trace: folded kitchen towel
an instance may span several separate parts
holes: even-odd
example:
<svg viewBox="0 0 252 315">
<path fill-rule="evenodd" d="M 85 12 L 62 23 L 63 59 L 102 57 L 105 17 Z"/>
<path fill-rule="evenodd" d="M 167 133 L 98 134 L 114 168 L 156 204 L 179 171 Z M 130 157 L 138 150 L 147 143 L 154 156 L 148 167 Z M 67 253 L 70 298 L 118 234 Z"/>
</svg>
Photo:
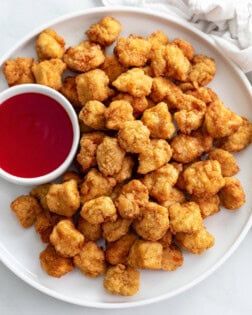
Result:
<svg viewBox="0 0 252 315">
<path fill-rule="evenodd" d="M 206 1 L 202 0 L 124 0 L 102 0 L 103 4 L 107 6 L 116 5 L 121 5 L 134 6 L 152 9 L 160 12 L 179 17 L 186 20 L 204 32 L 210 34 L 214 39 L 217 46 L 221 49 L 223 53 L 231 59 L 246 73 L 252 78 L 252 0 L 210 0 Z"/>
</svg>

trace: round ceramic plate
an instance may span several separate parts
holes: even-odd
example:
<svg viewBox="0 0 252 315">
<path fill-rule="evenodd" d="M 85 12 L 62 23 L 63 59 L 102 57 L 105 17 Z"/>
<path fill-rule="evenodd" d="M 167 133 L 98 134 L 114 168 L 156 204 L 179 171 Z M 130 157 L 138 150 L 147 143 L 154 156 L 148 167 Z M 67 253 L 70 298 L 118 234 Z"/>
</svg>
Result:
<svg viewBox="0 0 252 315">
<path fill-rule="evenodd" d="M 181 293 L 204 279 L 226 260 L 237 247 L 245 236 L 251 225 L 252 196 L 250 187 L 252 176 L 251 160 L 252 152 L 252 146 L 236 155 L 241 170 L 237 177 L 241 180 L 247 196 L 246 204 L 237 211 L 228 211 L 223 209 L 217 214 L 206 219 L 204 223 L 209 231 L 215 236 L 216 242 L 215 246 L 201 255 L 196 255 L 184 253 L 184 265 L 174 272 L 154 271 L 141 271 L 141 283 L 139 292 L 134 297 L 126 297 L 109 295 L 103 290 L 102 278 L 90 279 L 82 275 L 78 269 L 59 279 L 50 277 L 40 268 L 39 255 L 44 246 L 32 228 L 26 230 L 21 227 L 9 207 L 10 202 L 17 196 L 28 192 L 29 188 L 20 187 L 0 180 L 1 217 L 0 224 L 0 257 L 4 264 L 22 279 L 34 287 L 47 294 L 59 299 L 76 304 L 104 308 L 121 308 L 152 303 Z M 93 10 L 87 10 L 78 14 L 64 17 L 47 25 L 43 26 L 18 44 L 14 49 L 0 60 L 0 66 L 7 59 L 19 56 L 31 56 L 35 58 L 34 43 L 37 34 L 43 29 L 49 27 L 54 29 L 65 38 L 67 45 L 75 45 L 84 39 L 84 30 L 104 16 L 112 16 L 118 19 L 122 24 L 123 30 L 122 35 L 127 36 L 132 33 L 142 36 L 146 36 L 158 29 L 163 30 L 170 39 L 180 37 L 192 43 L 197 53 L 213 57 L 217 65 L 217 73 L 215 78 L 209 86 L 216 92 L 226 105 L 236 112 L 247 117 L 252 121 L 251 89 L 245 77 L 237 67 L 223 57 L 208 37 L 179 20 L 141 10 L 131 9 L 114 9 L 100 8 Z M 8 87 L 6 82 L 1 72 L 0 77 L 0 92 Z"/>
</svg>

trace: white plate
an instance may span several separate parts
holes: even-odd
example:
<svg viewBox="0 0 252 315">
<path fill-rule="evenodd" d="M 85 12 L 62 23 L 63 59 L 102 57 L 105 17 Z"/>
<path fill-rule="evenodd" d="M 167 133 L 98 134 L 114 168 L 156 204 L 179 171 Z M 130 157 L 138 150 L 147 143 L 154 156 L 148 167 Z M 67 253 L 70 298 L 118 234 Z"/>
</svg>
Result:
<svg viewBox="0 0 252 315">
<path fill-rule="evenodd" d="M 90 279 L 82 275 L 77 269 L 60 279 L 56 279 L 48 276 L 41 269 L 38 257 L 41 250 L 45 247 L 35 233 L 33 228 L 25 230 L 20 226 L 9 207 L 10 202 L 18 195 L 26 193 L 30 189 L 10 184 L 0 179 L 1 218 L 0 223 L 0 258 L 4 264 L 23 280 L 39 290 L 56 298 L 79 305 L 106 308 L 120 308 L 148 304 L 176 295 L 188 289 L 208 276 L 230 256 L 244 238 L 252 223 L 252 196 L 250 186 L 252 182 L 252 170 L 251 166 L 252 146 L 236 155 L 241 170 L 237 177 L 242 181 L 247 197 L 247 202 L 240 210 L 232 212 L 224 209 L 219 213 L 205 220 L 205 224 L 210 232 L 214 234 L 216 241 L 216 245 L 201 256 L 185 253 L 184 265 L 176 271 L 172 272 L 152 271 L 141 271 L 141 285 L 139 293 L 132 297 L 111 296 L 103 290 L 102 278 Z M 37 34 L 43 29 L 49 27 L 53 28 L 65 38 L 67 45 L 74 45 L 83 40 L 83 33 L 90 25 L 106 15 L 113 16 L 121 21 L 123 28 L 122 35 L 126 36 L 132 33 L 145 36 L 158 29 L 165 31 L 170 38 L 181 37 L 191 42 L 197 53 L 205 54 L 215 58 L 217 65 L 217 75 L 210 85 L 228 107 L 252 120 L 252 112 L 251 103 L 252 97 L 250 87 L 243 73 L 235 66 L 224 58 L 207 36 L 192 28 L 186 23 L 170 17 L 155 14 L 138 9 L 116 9 L 101 8 L 93 10 L 87 10 L 78 14 L 64 17 L 47 25 L 43 26 L 18 44 L 14 49 L 0 60 L 0 66 L 6 59 L 21 56 L 35 56 L 34 45 L 34 40 Z M 1 72 L 0 77 L 0 92 L 8 87 Z"/>
</svg>

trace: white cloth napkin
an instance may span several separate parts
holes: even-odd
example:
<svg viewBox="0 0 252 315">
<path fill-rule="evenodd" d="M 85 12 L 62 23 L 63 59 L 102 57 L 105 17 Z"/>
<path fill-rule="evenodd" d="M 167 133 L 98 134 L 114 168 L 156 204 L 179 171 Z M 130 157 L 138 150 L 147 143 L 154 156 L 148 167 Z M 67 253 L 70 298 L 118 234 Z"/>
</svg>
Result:
<svg viewBox="0 0 252 315">
<path fill-rule="evenodd" d="M 168 14 L 178 16 L 190 22 L 198 28 L 212 36 L 219 47 L 225 55 L 231 59 L 247 74 L 252 71 L 252 0 L 168 0 L 102 0 L 103 4 L 107 6 L 114 5 L 120 5 L 135 6 L 153 9 Z"/>
</svg>

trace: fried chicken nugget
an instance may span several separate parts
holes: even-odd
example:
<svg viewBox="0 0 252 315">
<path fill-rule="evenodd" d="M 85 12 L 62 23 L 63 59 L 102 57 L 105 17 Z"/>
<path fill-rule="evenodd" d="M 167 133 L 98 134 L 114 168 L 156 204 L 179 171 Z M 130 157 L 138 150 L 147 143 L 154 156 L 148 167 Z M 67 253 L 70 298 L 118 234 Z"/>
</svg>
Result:
<svg viewBox="0 0 252 315">
<path fill-rule="evenodd" d="M 159 201 L 160 205 L 169 209 L 170 206 L 175 203 L 182 203 L 186 202 L 186 196 L 184 192 L 175 187 L 171 187 L 169 194 L 166 200 L 162 201 Z"/>
<path fill-rule="evenodd" d="M 50 187 L 48 192 L 46 196 L 46 200 L 49 210 L 57 214 L 69 217 L 71 217 L 76 213 L 80 206 L 80 197 L 78 187 L 78 183 L 73 179 L 70 180 L 60 184 L 52 184 Z"/>
<path fill-rule="evenodd" d="M 225 185 L 225 181 L 221 173 L 221 168 L 220 163 L 216 160 L 204 160 L 206 161 L 201 161 L 193 163 L 184 170 L 183 174 L 183 178 L 185 182 L 185 187 L 188 192 L 197 196 L 198 197 L 209 197 L 218 193 L 220 189 Z"/>
<path fill-rule="evenodd" d="M 121 193 L 115 200 L 115 205 L 121 217 L 127 219 L 134 219 L 138 217 L 140 213 L 140 209 L 138 204 L 136 200 L 134 199 L 132 194 L 125 194 Z"/>
<path fill-rule="evenodd" d="M 77 110 L 82 107 L 78 97 L 76 85 L 76 80 L 75 76 L 68 76 L 64 78 L 62 85 L 59 91 L 67 98 L 76 110 Z"/>
<path fill-rule="evenodd" d="M 114 52 L 118 59 L 120 63 L 127 67 L 141 67 L 145 65 L 148 60 L 150 56 L 151 44 L 148 40 L 144 39 L 144 38 L 133 35 L 130 35 L 128 38 L 122 37 L 119 38 L 114 49 Z"/>
<path fill-rule="evenodd" d="M 35 187 L 30 191 L 30 195 L 38 200 L 41 206 L 44 210 L 49 210 L 46 199 L 46 196 L 49 190 L 51 184 L 47 183 L 49 184 L 42 184 Z"/>
<path fill-rule="evenodd" d="M 205 115 L 205 124 L 207 132 L 214 138 L 220 138 L 229 136 L 236 132 L 243 123 L 242 117 L 241 117 L 230 110 L 223 104 L 223 102 L 218 99 L 210 104 L 207 108 Z"/>
<path fill-rule="evenodd" d="M 72 257 L 79 253 L 84 243 L 84 237 L 75 227 L 72 221 L 68 219 L 66 219 L 58 222 L 54 227 L 52 232 L 50 236 L 50 241 L 53 246 L 54 246 L 57 253 L 64 257 Z"/>
<path fill-rule="evenodd" d="M 202 219 L 200 209 L 197 203 L 190 201 L 191 202 L 186 202 L 182 204 L 176 203 L 172 205 L 168 208 L 170 222 L 170 226 L 171 232 L 175 234 L 179 232 L 192 233 L 197 231 L 201 228 L 202 224 Z"/>
<path fill-rule="evenodd" d="M 202 226 L 199 230 L 194 233 L 185 233 L 181 232 L 176 234 L 175 239 L 176 237 L 176 242 L 180 245 L 185 249 L 194 254 L 200 254 L 202 253 L 213 246 L 215 242 L 215 239 L 213 235 L 207 231 L 205 227 Z"/>
<path fill-rule="evenodd" d="M 64 275 L 70 272 L 74 269 L 74 266 L 71 258 L 63 257 L 61 256 L 57 253 L 52 245 L 48 245 L 40 254 L 39 259 L 40 257 L 40 263 L 43 270 L 49 275 L 53 277 L 59 278 Z"/>
<path fill-rule="evenodd" d="M 133 220 L 129 219 L 118 218 L 116 221 L 112 222 L 106 222 L 102 224 L 102 235 L 105 240 L 109 242 L 113 242 L 119 239 L 123 236 L 127 234 L 129 230 L 130 224 L 131 226 L 132 221 Z"/>
<path fill-rule="evenodd" d="M 116 100 L 111 102 L 105 112 L 106 126 L 106 128 L 114 130 L 119 130 L 124 122 L 128 121 L 132 121 L 135 119 L 133 115 L 133 109 L 131 105 L 128 101 L 124 100 Z"/>
<path fill-rule="evenodd" d="M 104 278 L 103 284 L 105 289 L 110 293 L 113 294 L 118 294 L 124 296 L 131 296 L 135 294 L 136 294 L 139 289 L 139 284 L 140 274 L 136 269 L 129 266 L 126 266 L 122 264 L 118 264 L 118 265 L 110 267 L 108 269 Z"/>
<path fill-rule="evenodd" d="M 220 199 L 218 195 L 217 194 L 209 197 L 200 197 L 202 198 L 197 197 L 194 195 L 191 196 L 191 201 L 193 201 L 197 203 L 200 209 L 201 215 L 203 219 L 220 211 Z"/>
<path fill-rule="evenodd" d="M 168 229 L 162 238 L 161 238 L 157 241 L 162 245 L 163 249 L 170 247 L 171 243 L 172 245 L 173 235 L 170 229 Z"/>
<path fill-rule="evenodd" d="M 80 271 L 85 275 L 92 278 L 105 274 L 106 270 L 105 254 L 104 253 L 103 249 L 98 246 L 95 242 L 90 241 L 86 243 L 85 243 L 80 252 L 74 256 L 73 260 L 75 266 L 79 267 Z"/>
<path fill-rule="evenodd" d="M 174 114 L 174 119 L 176 123 L 178 128 L 181 132 L 185 134 L 189 134 L 194 130 L 196 130 L 202 126 L 204 119 L 205 111 L 191 110 L 180 110 Z"/>
<path fill-rule="evenodd" d="M 147 126 L 150 131 L 150 135 L 152 138 L 165 139 L 169 139 L 172 137 L 176 130 L 174 125 L 172 121 L 172 117 L 165 102 L 160 102 L 155 106 L 151 108 L 144 111 L 141 119 L 144 125 Z"/>
<path fill-rule="evenodd" d="M 166 45 L 169 41 L 169 40 L 166 34 L 161 30 L 156 30 L 158 31 L 155 31 L 148 36 L 147 39 L 151 44 L 151 47 L 153 51 L 156 47 L 157 47 L 161 45 Z"/>
<path fill-rule="evenodd" d="M 175 245 L 171 245 L 171 246 L 164 249 L 163 248 L 162 263 L 161 269 L 167 271 L 173 271 L 177 269 L 178 267 L 182 266 L 183 262 L 183 256 L 182 252 L 179 247 Z"/>
<path fill-rule="evenodd" d="M 126 92 L 135 97 L 142 97 L 150 94 L 152 85 L 152 78 L 147 75 L 145 75 L 144 71 L 140 68 L 133 68 L 121 74 L 116 80 L 112 82 L 112 85 L 118 90 L 122 92 Z"/>
<path fill-rule="evenodd" d="M 139 180 L 135 179 L 133 179 L 123 186 L 121 190 L 121 193 L 125 195 L 127 198 L 135 200 L 139 206 L 143 206 L 144 205 L 148 202 L 149 198 L 148 190 L 146 186 Z"/>
<path fill-rule="evenodd" d="M 103 130 L 105 127 L 105 115 L 106 107 L 102 102 L 94 100 L 89 100 L 91 101 L 86 102 L 79 113 L 79 119 L 84 122 L 84 124 L 96 130 Z"/>
<path fill-rule="evenodd" d="M 100 66 L 100 70 L 101 68 L 106 74 L 109 78 L 110 82 L 111 83 L 117 79 L 117 77 L 127 70 L 128 68 L 124 66 L 119 62 L 118 58 L 114 55 L 107 55 L 106 54 L 104 63 Z"/>
<path fill-rule="evenodd" d="M 113 101 L 118 100 L 123 100 L 128 101 L 131 105 L 133 109 L 133 114 L 136 118 L 137 117 L 143 113 L 149 106 L 149 104 L 147 99 L 145 96 L 139 97 L 135 97 L 127 93 L 119 93 L 112 99 Z"/>
<path fill-rule="evenodd" d="M 240 181 L 236 178 L 232 177 L 225 177 L 225 183 L 224 187 L 220 190 L 219 195 L 221 203 L 226 209 L 233 210 L 239 209 L 245 202 L 246 201 L 246 197 Z"/>
<path fill-rule="evenodd" d="M 87 31 L 85 33 L 88 37 L 90 41 L 95 42 L 101 45 L 102 46 L 108 46 L 112 44 L 120 33 L 122 29 L 121 23 L 116 19 L 112 17 L 106 16 L 100 20 L 96 23 L 91 25 Z"/>
<path fill-rule="evenodd" d="M 147 173 L 155 170 L 169 162 L 172 156 L 172 149 L 166 140 L 160 139 L 153 139 L 149 142 L 151 143 L 145 147 L 145 150 L 140 153 L 138 157 L 139 165 L 137 171 L 138 173 L 143 174 L 147 174 Z"/>
<path fill-rule="evenodd" d="M 145 240 L 154 241 L 158 240 L 164 236 L 169 227 L 169 223 L 168 212 L 167 208 L 163 207 L 158 204 L 154 202 L 148 202 L 141 208 L 141 212 L 139 217 L 133 222 L 133 227 L 137 234 Z"/>
<path fill-rule="evenodd" d="M 61 59 L 63 57 L 65 49 L 65 42 L 63 38 L 57 34 L 57 32 L 52 29 L 44 29 L 39 35 L 36 40 L 35 48 L 39 59 L 40 61 L 48 59 L 57 58 Z"/>
<path fill-rule="evenodd" d="M 121 183 L 130 178 L 131 178 L 134 165 L 134 161 L 132 157 L 130 156 L 124 156 L 123 160 L 122 161 L 122 166 L 119 172 L 117 173 L 113 176 L 117 182 L 117 183 Z"/>
<path fill-rule="evenodd" d="M 185 57 L 190 61 L 192 60 L 195 54 L 193 46 L 187 41 L 181 38 L 175 38 L 173 41 L 173 43 L 177 45 L 182 51 Z"/>
<path fill-rule="evenodd" d="M 20 57 L 16 57 L 18 58 L 8 60 L 4 62 L 3 68 L 3 72 L 9 86 L 12 86 L 20 84 L 29 83 L 34 83 L 35 81 L 34 74 L 33 76 L 32 68 L 34 64 L 35 63 L 33 58 Z"/>
<path fill-rule="evenodd" d="M 222 149 L 214 149 L 210 151 L 208 157 L 211 160 L 215 160 L 219 161 L 220 165 L 221 165 L 221 169 L 223 177 L 230 177 L 238 173 L 239 171 L 239 167 L 233 155 L 227 151 L 226 151 Z"/>
<path fill-rule="evenodd" d="M 32 71 L 35 78 L 36 83 L 48 86 L 56 90 L 60 90 L 62 86 L 62 74 L 66 68 L 66 65 L 61 59 L 57 58 L 52 58 L 54 59 L 46 60 L 42 61 L 38 63 L 34 63 L 32 67 Z"/>
<path fill-rule="evenodd" d="M 90 223 L 79 215 L 77 221 L 77 229 L 84 235 L 85 241 L 96 241 L 100 239 L 102 235 L 102 231 L 101 226 L 100 224 L 92 224 Z"/>
<path fill-rule="evenodd" d="M 34 224 L 36 217 L 42 210 L 41 206 L 40 205 L 36 199 L 32 196 L 26 195 L 21 195 L 11 202 L 10 206 L 12 211 L 14 212 L 19 222 L 22 226 L 22 227 L 27 228 Z"/>
<path fill-rule="evenodd" d="M 186 91 L 186 94 L 189 95 L 193 96 L 199 99 L 205 103 L 208 104 L 217 100 L 218 98 L 217 94 L 211 89 L 208 87 L 199 87 L 196 89 L 191 90 L 191 89 Z"/>
</svg>

